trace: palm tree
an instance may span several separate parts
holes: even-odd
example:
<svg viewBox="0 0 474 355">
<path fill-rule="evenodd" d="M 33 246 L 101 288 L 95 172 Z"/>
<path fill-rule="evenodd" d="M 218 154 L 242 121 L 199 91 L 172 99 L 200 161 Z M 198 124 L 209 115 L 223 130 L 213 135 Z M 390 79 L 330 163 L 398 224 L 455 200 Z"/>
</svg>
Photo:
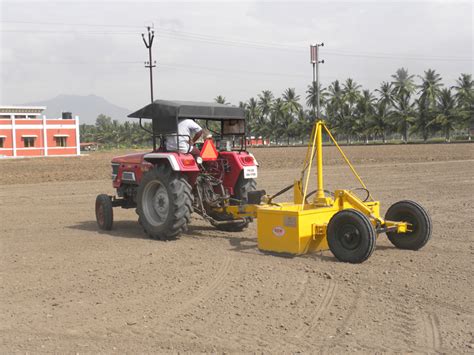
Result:
<svg viewBox="0 0 474 355">
<path fill-rule="evenodd" d="M 226 100 L 226 98 L 221 95 L 218 95 L 218 96 L 214 98 L 214 100 L 216 103 L 223 104 L 229 104 Z"/>
<path fill-rule="evenodd" d="M 363 90 L 362 96 L 359 97 L 356 108 L 356 118 L 354 121 L 354 130 L 359 133 L 365 136 L 365 143 L 368 144 L 368 138 L 370 131 L 369 126 L 371 119 L 375 113 L 375 103 L 376 99 L 373 95 L 369 90 Z"/>
<path fill-rule="evenodd" d="M 392 83 L 394 87 L 393 94 L 394 92 L 394 117 L 396 126 L 402 134 L 404 143 L 408 143 L 408 132 L 410 123 L 413 121 L 414 112 L 414 104 L 412 103 L 411 96 L 414 91 L 415 87 L 413 75 L 409 75 L 408 70 L 404 68 L 401 68 L 396 71 L 396 74 L 392 75 L 393 80 Z"/>
<path fill-rule="evenodd" d="M 325 103 L 325 108 L 326 114 L 328 118 L 329 123 L 336 133 L 344 133 L 343 126 L 343 113 L 344 95 L 338 79 L 329 85 L 328 92 L 328 98 Z"/>
<path fill-rule="evenodd" d="M 298 113 L 302 110 L 302 106 L 299 102 L 300 96 L 296 94 L 295 89 L 293 88 L 289 88 L 285 90 L 282 96 L 283 103 L 283 107 L 285 114 L 281 118 L 281 125 L 287 137 L 287 143 L 289 146 L 290 140 L 290 136 L 294 133 L 294 127 L 293 123 L 296 121 L 296 117 Z M 289 128 L 293 128 L 293 131 Z"/>
<path fill-rule="evenodd" d="M 441 89 L 442 84 L 441 81 L 441 76 L 432 69 L 429 69 L 424 72 L 424 76 L 418 77 L 422 80 L 422 84 L 418 86 L 420 96 L 416 103 L 418 110 L 411 130 L 416 133 L 420 133 L 422 136 L 424 141 L 426 142 L 429 136 L 431 126 L 430 123 L 436 115 L 437 105 L 437 99 Z"/>
<path fill-rule="evenodd" d="M 317 95 L 316 82 L 314 82 L 310 85 L 308 85 L 308 87 L 306 91 L 307 96 L 306 97 L 306 105 L 311 108 L 314 117 L 313 120 L 316 119 L 317 101 Z M 321 82 L 319 85 L 319 91 L 320 109 L 324 107 L 326 103 L 326 100 L 328 96 L 326 89 L 322 87 Z"/>
<path fill-rule="evenodd" d="M 259 134 L 264 127 L 264 123 L 260 121 L 262 116 L 261 112 L 256 99 L 252 97 L 248 101 L 245 105 L 246 114 L 248 122 L 247 124 L 249 132 L 253 134 Z"/>
<path fill-rule="evenodd" d="M 280 98 L 276 98 L 273 102 L 271 110 L 270 119 L 269 126 L 268 124 L 269 135 L 274 138 L 277 144 L 279 142 L 278 137 L 285 135 L 285 128 L 283 123 L 285 116 L 287 113 L 284 101 Z"/>
<path fill-rule="evenodd" d="M 375 90 L 379 94 L 379 98 L 378 103 L 382 103 L 389 108 L 392 104 L 394 99 L 394 90 L 392 84 L 393 83 L 385 82 L 384 80 L 380 86 L 380 88 Z"/>
<path fill-rule="evenodd" d="M 285 107 L 289 113 L 297 113 L 302 107 L 300 103 L 299 102 L 300 96 L 296 94 L 295 89 L 293 88 L 290 88 L 286 89 L 282 96 L 284 103 Z"/>
<path fill-rule="evenodd" d="M 439 126 L 443 130 L 445 137 L 446 142 L 450 142 L 450 133 L 456 126 L 459 121 L 460 117 L 459 111 L 457 110 L 455 97 L 451 94 L 451 89 L 445 88 L 441 92 L 437 103 L 438 107 L 438 113 L 436 117 L 432 120 L 431 124 Z"/>
<path fill-rule="evenodd" d="M 368 127 L 370 132 L 371 132 L 375 135 L 381 136 L 384 144 L 386 143 L 386 135 L 390 127 L 390 121 L 392 118 L 392 113 L 388 104 L 382 100 L 379 100 L 375 106 L 375 112 L 369 120 Z"/>
<path fill-rule="evenodd" d="M 390 76 L 393 78 L 392 84 L 394 88 L 394 94 L 397 96 L 404 94 L 407 95 L 411 95 L 415 88 L 414 80 L 414 76 L 409 74 L 407 69 L 403 68 L 399 68 L 394 75 Z"/>
<path fill-rule="evenodd" d="M 360 97 L 360 90 L 361 86 L 356 83 L 352 78 L 347 78 L 343 86 L 343 104 L 342 102 L 343 117 L 342 128 L 346 135 L 348 145 L 350 142 L 351 136 L 354 131 L 356 124 L 355 119 L 356 121 L 356 104 Z"/>
<path fill-rule="evenodd" d="M 260 94 L 258 96 L 258 104 L 260 108 L 263 115 L 267 118 L 271 111 L 272 106 L 274 97 L 272 92 L 269 90 L 265 90 Z"/>
<path fill-rule="evenodd" d="M 471 139 L 470 131 L 469 127 L 474 119 L 474 82 L 471 74 L 466 74 L 462 73 L 455 83 L 457 84 L 453 87 L 456 91 L 455 96 L 457 106 L 462 124 L 462 126 L 468 128 L 468 135 L 470 141 Z"/>
</svg>

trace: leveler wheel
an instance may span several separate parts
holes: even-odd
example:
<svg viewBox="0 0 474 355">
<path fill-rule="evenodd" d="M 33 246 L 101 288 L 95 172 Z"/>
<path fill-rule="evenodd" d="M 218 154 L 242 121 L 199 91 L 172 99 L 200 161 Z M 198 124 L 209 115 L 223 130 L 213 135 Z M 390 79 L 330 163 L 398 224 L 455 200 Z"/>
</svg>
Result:
<svg viewBox="0 0 474 355">
<path fill-rule="evenodd" d="M 368 217 L 357 210 L 351 209 L 347 209 L 339 212 L 334 215 L 329 222 L 327 228 L 327 240 L 331 251 L 338 260 L 351 263 L 360 263 L 368 259 L 374 250 L 376 243 L 376 233 Z"/>
<path fill-rule="evenodd" d="M 147 234 L 154 239 L 167 240 L 177 238 L 182 232 L 187 230 L 187 226 L 190 221 L 190 217 L 193 209 L 193 197 L 191 187 L 184 176 L 171 170 L 169 166 L 165 165 L 161 165 L 144 174 L 137 193 L 137 212 L 139 216 L 139 221 Z"/>
<path fill-rule="evenodd" d="M 112 202 L 109 196 L 105 194 L 101 194 L 97 196 L 95 206 L 95 210 L 97 223 L 100 229 L 105 230 L 111 230 L 113 223 L 113 211 Z"/>
<path fill-rule="evenodd" d="M 387 236 L 393 245 L 400 249 L 417 250 L 424 246 L 430 238 L 432 233 L 432 223 L 428 214 L 424 209 L 424 208 L 414 201 L 406 200 L 394 203 L 387 211 L 385 218 L 386 220 L 395 221 L 408 222 L 408 233 L 386 232 Z"/>
</svg>

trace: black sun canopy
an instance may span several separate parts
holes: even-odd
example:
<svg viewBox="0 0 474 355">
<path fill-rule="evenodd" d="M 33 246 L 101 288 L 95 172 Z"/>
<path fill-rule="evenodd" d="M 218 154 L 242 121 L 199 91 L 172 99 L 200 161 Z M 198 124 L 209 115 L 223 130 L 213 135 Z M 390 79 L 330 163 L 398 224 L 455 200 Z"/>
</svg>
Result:
<svg viewBox="0 0 474 355">
<path fill-rule="evenodd" d="M 223 104 L 199 102 L 183 101 L 154 100 L 154 102 L 131 114 L 127 117 L 153 120 L 153 130 L 155 135 L 177 133 L 177 121 L 184 118 L 222 121 L 231 120 L 245 120 L 245 113 L 244 109 L 238 107 Z"/>
</svg>

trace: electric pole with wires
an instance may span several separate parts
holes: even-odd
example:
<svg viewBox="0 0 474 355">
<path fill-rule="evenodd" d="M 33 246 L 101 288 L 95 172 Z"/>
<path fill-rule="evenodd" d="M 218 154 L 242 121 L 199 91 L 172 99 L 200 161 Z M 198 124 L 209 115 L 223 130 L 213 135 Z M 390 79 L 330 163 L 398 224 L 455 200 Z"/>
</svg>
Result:
<svg viewBox="0 0 474 355">
<path fill-rule="evenodd" d="M 150 82 L 150 86 L 151 102 L 153 103 L 154 99 L 153 90 L 153 68 L 156 67 L 156 61 L 152 61 L 152 48 L 154 37 L 154 30 L 149 26 L 147 26 L 148 38 L 148 43 L 145 38 L 145 34 L 142 33 L 142 38 L 145 45 L 148 50 L 149 54 L 149 60 L 145 62 L 145 68 L 149 68 Z"/>
</svg>

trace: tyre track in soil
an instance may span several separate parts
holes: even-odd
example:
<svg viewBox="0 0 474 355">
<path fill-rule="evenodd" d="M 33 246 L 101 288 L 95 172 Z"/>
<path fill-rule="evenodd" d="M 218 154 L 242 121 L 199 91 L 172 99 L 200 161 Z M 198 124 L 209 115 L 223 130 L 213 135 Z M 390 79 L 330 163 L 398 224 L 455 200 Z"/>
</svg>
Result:
<svg viewBox="0 0 474 355">
<path fill-rule="evenodd" d="M 395 316 L 397 321 L 393 328 L 399 335 L 403 336 L 398 338 L 403 341 L 407 346 L 407 350 L 425 352 L 437 352 L 441 349 L 442 341 L 439 329 L 439 321 L 436 315 L 429 313 L 421 312 L 417 313 L 414 308 L 397 302 L 395 305 Z"/>
<path fill-rule="evenodd" d="M 428 314 L 424 314 L 422 318 L 422 322 L 425 340 L 425 347 L 421 350 L 427 350 L 430 352 L 437 352 L 441 349 L 442 341 L 439 330 L 439 322 L 438 317 L 434 314 L 430 313 Z"/>
<path fill-rule="evenodd" d="M 170 324 L 171 321 L 187 311 L 194 305 L 200 302 L 205 302 L 208 298 L 212 296 L 222 283 L 224 283 L 229 272 L 233 264 L 233 258 L 226 252 L 218 271 L 212 281 L 205 283 L 206 285 L 189 297 L 180 303 L 179 302 L 175 303 L 174 307 L 171 309 L 162 313 L 160 317 L 160 322 L 156 331 L 150 330 L 150 333 L 155 334 L 166 334 L 171 337 L 174 337 L 182 335 L 182 330 L 174 330 Z M 189 331 L 188 333 L 202 339 L 210 337 L 208 335 L 196 333 Z M 146 335 L 143 328 L 140 331 L 136 330 L 130 332 L 142 336 Z M 120 332 L 117 330 L 108 329 L 113 332 L 118 333 Z M 185 289 L 185 285 L 179 289 Z"/>
<path fill-rule="evenodd" d="M 341 339 L 348 329 L 349 324 L 354 316 L 359 310 L 361 305 L 361 301 L 364 294 L 362 288 L 357 288 L 351 304 L 350 303 L 350 308 L 343 319 L 341 319 L 341 325 L 336 328 L 335 335 L 327 342 L 328 344 L 323 347 L 320 351 L 322 355 L 329 354 L 333 353 L 333 346 L 337 344 L 341 344 L 339 340 Z"/>
<path fill-rule="evenodd" d="M 240 331 L 242 327 L 238 327 L 235 331 L 239 333 L 238 339 L 236 341 L 240 346 L 244 346 L 248 343 L 256 343 L 265 348 L 266 348 L 266 352 L 271 349 L 271 352 L 281 352 L 281 349 L 285 349 L 289 346 L 287 345 L 296 346 L 294 345 L 301 346 L 301 342 L 295 342 L 287 341 L 286 336 L 277 338 L 268 339 L 264 334 L 260 334 L 253 332 L 249 333 L 245 331 Z M 297 304 L 303 300 L 308 292 L 308 283 L 310 278 L 307 274 L 302 282 L 303 286 L 301 290 L 295 300 L 296 304 Z M 207 334 L 200 332 L 195 332 L 192 334 L 203 339 L 208 338 L 208 339 L 217 343 L 221 342 L 226 339 L 217 335 L 210 336 Z M 279 348 L 275 347 L 279 345 Z M 302 329 L 304 327 L 299 327 Z"/>
<path fill-rule="evenodd" d="M 336 294 L 337 284 L 333 280 L 329 280 L 322 302 L 314 310 L 311 315 L 311 319 L 308 326 L 297 334 L 296 334 L 295 338 L 301 338 L 305 336 L 316 328 L 319 322 L 318 321 L 323 312 L 327 310 L 331 306 Z"/>
<path fill-rule="evenodd" d="M 163 323 L 168 322 L 182 314 L 186 312 L 189 308 L 198 303 L 206 301 L 209 297 L 213 295 L 215 290 L 217 290 L 225 280 L 232 266 L 233 262 L 233 258 L 226 252 L 223 260 L 218 272 L 212 281 L 202 288 L 189 298 L 183 302 L 176 306 L 168 312 L 163 315 Z"/>
<path fill-rule="evenodd" d="M 286 340 L 286 336 L 277 338 L 270 339 L 266 340 L 264 336 L 252 333 L 252 334 L 245 333 L 245 334 L 240 333 L 238 338 L 245 340 L 252 340 L 258 343 L 259 342 L 266 345 L 267 349 L 271 349 L 275 352 L 281 351 L 281 348 L 285 349 L 289 345 L 294 345 L 296 344 Z M 295 300 L 294 299 L 295 304 L 299 304 L 305 297 L 308 292 L 310 278 L 308 274 L 305 275 L 302 288 Z M 275 345 L 280 346 L 280 349 L 275 349 Z"/>
<path fill-rule="evenodd" d="M 294 332 L 285 336 L 277 344 L 283 346 L 297 346 L 299 349 L 303 343 L 311 349 L 313 345 L 306 340 L 305 336 L 316 328 L 319 323 L 318 321 L 320 317 L 331 305 L 335 297 L 337 285 L 333 280 L 328 280 L 325 289 L 324 288 L 322 301 L 312 310 L 309 322 L 301 322 L 301 323 Z M 309 292 L 309 282 L 307 282 L 304 289 L 298 299 L 300 301 L 306 298 Z M 312 298 L 310 294 L 308 298 Z"/>
</svg>

